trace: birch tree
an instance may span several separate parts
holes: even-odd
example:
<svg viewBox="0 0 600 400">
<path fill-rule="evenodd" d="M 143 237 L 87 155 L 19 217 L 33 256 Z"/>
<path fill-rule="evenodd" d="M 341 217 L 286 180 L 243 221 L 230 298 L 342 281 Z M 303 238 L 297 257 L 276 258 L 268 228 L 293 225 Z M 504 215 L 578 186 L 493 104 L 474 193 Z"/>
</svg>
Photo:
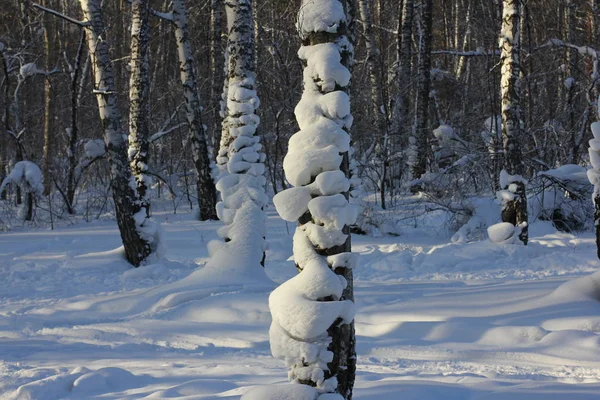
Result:
<svg viewBox="0 0 600 400">
<path fill-rule="evenodd" d="M 352 124 L 348 91 L 351 75 L 349 69 L 353 57 L 352 32 L 348 29 L 352 22 L 351 2 L 342 3 L 337 0 L 303 0 L 297 22 L 302 44 L 298 54 L 304 65 L 304 91 L 295 111 L 300 130 L 290 138 L 288 153 L 284 160 L 284 169 L 287 179 L 294 187 L 278 193 L 274 200 L 278 212 L 285 221 L 299 221 L 294 236 L 294 258 L 299 274 L 281 285 L 270 295 L 269 304 L 273 320 L 270 330 L 271 350 L 275 357 L 284 359 L 290 369 L 289 378 L 294 382 L 316 388 L 317 392 L 338 394 L 328 398 L 351 399 L 356 369 L 352 269 L 356 263 L 356 254 L 351 252 L 351 240 L 348 227 L 356 221 L 356 209 L 348 203 L 350 138 L 348 132 Z M 306 393 L 306 387 L 298 387 L 293 393 Z"/>
<path fill-rule="evenodd" d="M 385 193 L 389 164 L 389 152 L 390 140 L 383 111 L 384 107 L 383 97 L 382 93 L 383 89 L 381 76 L 379 72 L 380 54 L 376 41 L 373 29 L 373 24 L 372 11 L 368 0 L 359 0 L 359 8 L 363 31 L 367 56 L 366 62 L 370 81 L 370 91 L 371 109 L 369 113 L 372 117 L 372 121 L 374 128 L 374 136 L 376 141 L 378 141 L 378 156 L 381 160 L 382 167 L 380 183 L 380 196 L 382 208 L 386 209 Z"/>
<path fill-rule="evenodd" d="M 194 68 L 194 60 L 189 37 L 185 0 L 174 0 L 172 4 L 172 20 L 174 24 L 180 69 L 180 77 L 185 99 L 189 137 L 192 147 L 192 155 L 197 176 L 197 191 L 200 220 L 216 219 L 215 211 L 216 203 L 216 192 L 214 183 L 211 176 L 209 151 L 204 124 L 202 118 L 202 112 Z"/>
<path fill-rule="evenodd" d="M 129 95 L 130 104 L 129 113 L 129 148 L 128 153 L 131 170 L 135 179 L 138 194 L 141 207 L 145 209 L 149 217 L 150 205 L 148 193 L 150 177 L 145 173 L 148 169 L 149 133 L 149 63 L 148 59 L 149 47 L 149 17 L 150 11 L 149 0 L 132 0 L 131 47 Z"/>
<path fill-rule="evenodd" d="M 500 186 L 502 190 L 498 194 L 503 204 L 501 213 L 502 221 L 511 223 L 521 229 L 519 239 L 526 245 L 528 240 L 527 213 L 527 201 L 525 189 L 526 182 L 523 178 L 524 168 L 521 150 L 521 127 L 519 111 L 519 92 L 518 88 L 519 70 L 520 4 L 521 0 L 503 0 L 502 24 L 499 40 L 501 55 L 501 107 L 502 137 L 504 152 L 504 169 L 500 175 Z"/>
<path fill-rule="evenodd" d="M 104 140 L 111 169 L 111 186 L 115 207 L 116 216 L 127 260 L 135 266 L 141 265 L 151 254 L 160 249 L 159 228 L 156 223 L 147 217 L 147 212 L 140 201 L 132 176 L 127 157 L 127 144 L 119 110 L 117 106 L 116 91 L 111 61 L 109 55 L 109 46 L 106 37 L 107 33 L 99 0 L 79 0 L 86 22 L 82 24 L 88 29 L 87 36 L 88 45 L 94 78 L 93 84 L 104 134 Z"/>
<path fill-rule="evenodd" d="M 223 56 L 221 34 L 222 36 L 222 18 L 224 6 L 223 0 L 211 0 L 210 33 L 211 37 L 210 46 L 210 63 L 211 91 L 210 100 L 212 108 L 212 145 L 217 147 L 220 140 L 221 134 L 221 121 L 222 117 L 221 112 L 221 97 L 224 77 L 223 68 Z"/>
<path fill-rule="evenodd" d="M 428 118 L 429 100 L 430 82 L 432 31 L 432 16 L 433 0 L 421 0 L 418 5 L 419 12 L 419 30 L 417 78 L 417 92 L 415 108 L 415 117 L 413 129 L 413 136 L 416 137 L 416 159 L 412 167 L 412 172 L 413 178 L 419 178 L 426 172 L 429 134 L 428 130 Z"/>
<path fill-rule="evenodd" d="M 259 105 L 259 101 L 256 91 L 254 53 L 254 25 L 252 19 L 252 3 L 248 0 L 226 0 L 228 43 L 228 51 L 226 105 L 220 153 L 223 167 L 216 185 L 222 199 L 217 205 L 217 215 L 226 225 L 218 231 L 225 243 L 212 244 L 210 266 L 217 267 L 222 264 L 238 263 L 242 271 L 255 271 L 263 266 L 266 247 L 265 234 L 266 219 L 263 209 L 268 200 L 263 188 L 266 182 L 264 175 L 264 154 L 256 131 L 259 124 L 259 118 L 255 112 Z"/>
</svg>

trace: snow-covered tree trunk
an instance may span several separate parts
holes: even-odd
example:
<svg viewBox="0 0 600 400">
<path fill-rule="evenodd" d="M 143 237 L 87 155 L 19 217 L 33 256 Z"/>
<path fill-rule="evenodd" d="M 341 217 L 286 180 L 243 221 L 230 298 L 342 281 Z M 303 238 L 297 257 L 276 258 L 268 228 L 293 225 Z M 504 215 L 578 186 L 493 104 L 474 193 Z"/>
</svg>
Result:
<svg viewBox="0 0 600 400">
<path fill-rule="evenodd" d="M 239 267 L 250 272 L 264 266 L 266 219 L 263 209 L 268 200 L 263 188 L 266 182 L 264 175 L 264 155 L 259 137 L 256 133 L 260 118 L 254 113 L 259 105 L 256 89 L 254 65 L 254 40 L 252 16 L 252 3 L 248 0 L 226 0 L 228 32 L 228 59 L 225 119 L 223 123 L 223 130 L 219 160 L 222 165 L 217 187 L 222 199 L 217 205 L 217 217 L 226 224 L 218 232 L 226 243 L 220 245 L 212 244 L 210 264 L 217 267 L 222 263 L 226 263 L 232 256 L 237 257 L 235 262 L 244 264 Z"/>
<path fill-rule="evenodd" d="M 300 274 L 284 283 L 271 294 L 269 304 L 273 319 L 270 331 L 271 349 L 274 357 L 283 358 L 290 369 L 289 378 L 294 382 L 316 387 L 319 392 L 338 393 L 330 398 L 351 399 L 356 369 L 352 268 L 356 265 L 357 255 L 351 252 L 349 226 L 356 221 L 356 209 L 348 203 L 350 138 L 348 134 L 352 121 L 348 91 L 351 75 L 349 70 L 353 55 L 352 33 L 348 30 L 352 20 L 351 3 L 334 0 L 304 0 L 299 11 L 298 27 L 302 42 L 299 55 L 305 66 L 303 95 L 295 110 L 300 130 L 290 138 L 288 153 L 284 160 L 284 169 L 287 179 L 294 187 L 278 193 L 274 199 L 278 213 L 287 221 L 299 221 L 294 237 L 294 258 Z"/>
<path fill-rule="evenodd" d="M 498 194 L 503 203 L 501 215 L 503 222 L 508 222 L 522 229 L 518 237 L 525 245 L 528 241 L 526 183 L 522 176 L 524 172 L 520 141 L 521 135 L 521 128 L 519 112 L 519 91 L 518 87 L 519 71 L 520 0 L 503 0 L 503 13 L 499 44 L 501 52 L 501 106 L 502 134 L 505 168 L 501 173 L 500 180 L 501 193 Z"/>
<path fill-rule="evenodd" d="M 146 216 L 146 210 L 141 204 L 139 200 L 134 179 L 131 173 L 127 157 L 127 148 L 126 135 L 123 128 L 117 103 L 114 76 L 110 58 L 105 26 L 99 0 L 80 0 L 84 18 L 90 24 L 87 28 L 87 38 L 94 77 L 94 92 L 97 100 L 101 122 L 104 132 L 104 140 L 111 169 L 111 186 L 115 207 L 116 216 L 127 260 L 135 266 L 141 265 L 153 251 L 158 250 L 159 243 L 158 226 Z"/>
<path fill-rule="evenodd" d="M 145 173 L 148 169 L 149 133 L 149 62 L 148 58 L 149 48 L 149 17 L 150 11 L 149 0 L 132 0 L 131 46 L 129 94 L 130 105 L 129 110 L 129 146 L 128 153 L 131 170 L 135 179 L 141 207 L 145 208 L 148 217 L 150 210 L 150 201 L 148 195 L 148 191 L 150 183 L 150 177 Z"/>
<path fill-rule="evenodd" d="M 205 127 L 202 121 L 202 114 L 194 68 L 194 60 L 188 33 L 185 0 L 173 0 L 173 21 L 175 25 L 175 34 L 177 43 L 180 68 L 180 76 L 184 94 L 190 141 L 192 146 L 192 154 L 197 175 L 197 192 L 200 216 L 200 220 L 215 219 L 216 191 L 211 175 L 209 149 L 206 136 Z"/>
<path fill-rule="evenodd" d="M 415 162 L 412 166 L 412 171 L 413 178 L 418 179 L 426 172 L 429 134 L 428 127 L 429 93 L 430 87 L 431 52 L 432 38 L 432 16 L 433 0 L 421 0 L 418 6 L 419 12 L 419 37 L 417 75 L 417 84 L 418 84 L 415 109 L 415 117 L 413 131 L 416 138 L 416 149 L 417 153 Z"/>
<path fill-rule="evenodd" d="M 590 160 L 593 168 L 587 171 L 587 174 L 590 182 L 594 187 L 593 195 L 595 230 L 596 235 L 597 255 L 600 260 L 600 122 L 595 122 L 591 124 L 591 128 L 594 138 L 589 141 L 589 150 Z"/>
</svg>

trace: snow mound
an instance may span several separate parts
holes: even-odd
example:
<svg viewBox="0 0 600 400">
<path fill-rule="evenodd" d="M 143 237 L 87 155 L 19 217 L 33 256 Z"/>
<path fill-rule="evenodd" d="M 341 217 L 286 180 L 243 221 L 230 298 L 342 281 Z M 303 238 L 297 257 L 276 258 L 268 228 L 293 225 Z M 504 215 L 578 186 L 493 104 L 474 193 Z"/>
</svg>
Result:
<svg viewBox="0 0 600 400">
<path fill-rule="evenodd" d="M 95 371 L 92 371 L 84 367 L 78 367 L 69 373 L 65 373 L 34 381 L 21 386 L 8 397 L 9 400 L 32 400 L 69 398 L 72 396 L 79 398 L 90 398 L 90 396 L 115 392 L 120 392 L 126 389 L 138 386 L 141 377 L 134 375 L 128 371 L 123 369 L 114 367 L 102 368 Z"/>
<path fill-rule="evenodd" d="M 491 242 L 498 243 L 513 243 L 515 236 L 515 226 L 510 223 L 502 222 L 491 226 L 487 228 L 489 238 Z"/>
<path fill-rule="evenodd" d="M 275 385 L 256 387 L 249 390 L 242 396 L 240 400 L 344 400 L 340 394 L 328 393 L 319 394 L 318 390 L 310 386 L 299 384 L 284 384 L 280 385 Z"/>
<path fill-rule="evenodd" d="M 554 290 L 551 297 L 563 300 L 568 300 L 579 301 L 589 299 L 597 301 L 600 301 L 600 270 L 590 275 L 581 277 L 567 281 Z"/>
</svg>

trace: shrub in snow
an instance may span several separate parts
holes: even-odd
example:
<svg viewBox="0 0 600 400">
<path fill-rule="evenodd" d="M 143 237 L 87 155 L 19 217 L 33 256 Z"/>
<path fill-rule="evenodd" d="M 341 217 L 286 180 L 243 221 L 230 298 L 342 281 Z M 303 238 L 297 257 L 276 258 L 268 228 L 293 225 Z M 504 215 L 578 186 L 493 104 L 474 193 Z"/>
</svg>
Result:
<svg viewBox="0 0 600 400">
<path fill-rule="evenodd" d="M 0 186 L 0 194 L 5 190 L 7 185 L 12 183 L 21 187 L 26 194 L 26 198 L 19 210 L 19 217 L 25 220 L 32 220 L 33 204 L 35 196 L 36 197 L 42 196 L 44 189 L 42 181 L 42 174 L 40 168 L 34 163 L 30 161 L 20 161 L 15 164 L 11 171 L 2 182 Z"/>
<path fill-rule="evenodd" d="M 594 188 L 588 180 L 585 168 L 578 165 L 568 164 L 558 168 L 538 173 L 532 185 L 534 193 L 529 200 L 530 213 L 535 218 L 551 221 L 557 229 L 568 232 L 582 230 L 592 220 L 593 204 L 588 201 Z"/>
<path fill-rule="evenodd" d="M 273 320 L 270 330 L 271 350 L 274 356 L 285 360 L 291 381 L 315 386 L 317 390 L 300 387 L 280 397 L 272 397 L 269 390 L 250 398 L 315 399 L 320 392 L 320 399 L 341 399 L 351 397 L 354 380 L 356 358 L 354 348 L 352 269 L 356 263 L 356 254 L 350 252 L 349 226 L 356 221 L 356 208 L 348 203 L 348 196 L 351 185 L 349 160 L 350 140 L 347 130 L 351 127 L 350 101 L 346 89 L 350 81 L 350 72 L 347 67 L 352 55 L 352 46 L 345 35 L 331 35 L 331 41 L 309 45 L 325 32 L 335 33 L 346 24 L 345 9 L 339 0 L 304 0 L 301 6 L 297 25 L 304 44 L 298 53 L 305 65 L 303 95 L 295 110 L 300 130 L 290 138 L 288 153 L 283 162 L 286 178 L 294 187 L 277 194 L 273 200 L 283 220 L 300 222 L 294 236 L 294 258 L 300 273 L 277 288 L 268 299 Z"/>
</svg>

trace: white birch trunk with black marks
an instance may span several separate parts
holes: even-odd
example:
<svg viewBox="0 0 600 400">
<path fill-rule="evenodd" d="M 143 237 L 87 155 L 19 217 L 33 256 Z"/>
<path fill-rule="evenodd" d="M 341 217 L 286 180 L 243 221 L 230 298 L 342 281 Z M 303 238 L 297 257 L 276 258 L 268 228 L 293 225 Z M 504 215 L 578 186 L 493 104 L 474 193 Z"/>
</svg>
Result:
<svg viewBox="0 0 600 400">
<path fill-rule="evenodd" d="M 519 49 L 520 27 L 520 0 L 503 0 L 503 6 L 502 25 L 499 40 L 499 45 L 501 53 L 501 105 L 502 137 L 504 152 L 504 169 L 501 173 L 500 182 L 501 192 L 499 192 L 503 202 L 501 214 L 503 222 L 509 222 L 516 226 L 522 228 L 518 238 L 526 245 L 528 240 L 526 182 L 523 178 L 524 168 L 520 142 L 522 136 L 519 111 Z"/>
<path fill-rule="evenodd" d="M 202 119 L 202 113 L 194 68 L 194 60 L 188 33 L 185 0 L 173 0 L 173 16 L 180 68 L 180 76 L 184 94 L 190 142 L 192 146 L 192 154 L 197 176 L 197 192 L 200 220 L 216 219 L 215 209 L 216 205 L 216 190 L 211 174 L 209 147 L 207 141 L 205 129 Z"/>
<path fill-rule="evenodd" d="M 129 145 L 128 154 L 131 170 L 136 182 L 137 190 L 141 207 L 145 208 L 148 217 L 150 212 L 150 201 L 148 195 L 148 191 L 151 181 L 146 172 L 148 168 L 149 134 L 149 63 L 148 59 L 149 47 L 149 15 L 150 11 L 149 0 L 132 0 L 131 47 L 129 94 Z"/>
<path fill-rule="evenodd" d="M 90 57 L 94 74 L 93 86 L 97 101 L 101 122 L 104 132 L 104 140 L 111 169 L 111 184 L 117 221 L 124 247 L 127 260 L 135 266 L 141 265 L 159 246 L 158 226 L 151 220 L 147 218 L 145 209 L 141 203 L 136 190 L 136 183 L 131 173 L 127 157 L 127 136 L 122 126 L 121 117 L 117 106 L 114 76 L 106 36 L 107 31 L 103 19 L 100 0 L 80 0 L 84 18 L 90 24 L 87 28 L 87 38 Z"/>
</svg>

